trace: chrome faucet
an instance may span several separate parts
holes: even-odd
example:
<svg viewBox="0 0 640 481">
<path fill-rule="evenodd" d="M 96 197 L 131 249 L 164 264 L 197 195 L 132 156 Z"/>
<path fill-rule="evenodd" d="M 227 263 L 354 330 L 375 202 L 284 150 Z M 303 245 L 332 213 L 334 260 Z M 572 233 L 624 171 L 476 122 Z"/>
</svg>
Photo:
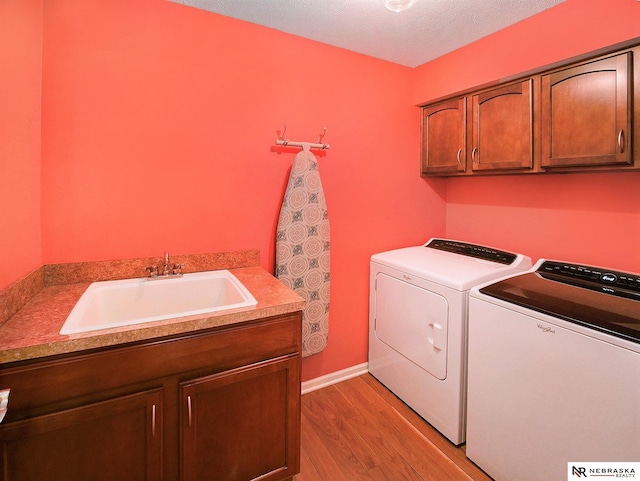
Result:
<svg viewBox="0 0 640 481">
<path fill-rule="evenodd" d="M 146 268 L 148 275 L 147 279 L 161 279 L 173 277 L 181 277 L 183 274 L 182 269 L 185 267 L 184 264 L 174 264 L 170 269 L 169 252 L 164 252 L 163 265 L 161 271 L 157 265 L 153 265 Z"/>
</svg>

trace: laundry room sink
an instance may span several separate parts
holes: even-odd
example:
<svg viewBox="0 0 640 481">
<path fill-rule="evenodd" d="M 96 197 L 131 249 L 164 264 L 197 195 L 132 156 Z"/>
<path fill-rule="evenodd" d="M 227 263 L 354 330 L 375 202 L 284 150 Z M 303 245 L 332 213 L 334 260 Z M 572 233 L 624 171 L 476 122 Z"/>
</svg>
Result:
<svg viewBox="0 0 640 481">
<path fill-rule="evenodd" d="M 219 270 L 186 274 L 180 277 L 153 280 L 141 278 L 96 282 L 89 286 L 72 310 L 59 333 L 65 335 L 104 329 L 146 323 L 174 318 L 255 306 L 257 301 L 243 284 L 229 270 Z"/>
</svg>

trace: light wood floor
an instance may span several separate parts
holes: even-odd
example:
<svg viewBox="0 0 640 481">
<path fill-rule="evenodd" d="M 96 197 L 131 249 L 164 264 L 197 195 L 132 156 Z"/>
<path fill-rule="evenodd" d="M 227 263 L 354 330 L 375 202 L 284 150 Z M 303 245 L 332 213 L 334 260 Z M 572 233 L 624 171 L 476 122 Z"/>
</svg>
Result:
<svg viewBox="0 0 640 481">
<path fill-rule="evenodd" d="M 302 396 L 301 454 L 301 473 L 294 477 L 294 481 L 358 481 L 362 480 L 385 481 L 420 480 L 445 481 L 492 481 L 487 475 L 465 457 L 464 447 L 456 447 L 440 434 L 368 373 L 361 376 L 306 394 Z"/>
</svg>

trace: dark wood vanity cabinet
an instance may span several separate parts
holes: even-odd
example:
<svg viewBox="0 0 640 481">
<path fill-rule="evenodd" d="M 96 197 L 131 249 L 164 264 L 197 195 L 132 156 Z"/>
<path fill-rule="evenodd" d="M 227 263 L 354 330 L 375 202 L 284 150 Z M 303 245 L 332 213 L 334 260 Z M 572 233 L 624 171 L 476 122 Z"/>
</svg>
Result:
<svg viewBox="0 0 640 481">
<path fill-rule="evenodd" d="M 299 470 L 300 414 L 301 314 L 297 312 L 256 321 L 87 353 L 15 364 L 0 368 L 1 387 L 11 389 L 6 417 L 0 425 L 0 481 L 47 481 L 51 479 L 104 481 L 118 479 L 130 481 L 183 480 L 250 480 L 279 481 L 291 479 Z"/>
<path fill-rule="evenodd" d="M 533 79 L 527 79 L 517 83 L 481 92 L 472 96 L 472 141 L 471 162 L 473 171 L 483 171 L 513 169 L 531 169 L 533 165 Z"/>
<path fill-rule="evenodd" d="M 541 167 L 561 167 L 619 165 L 630 165 L 633 161 L 631 143 L 632 139 L 631 122 L 633 109 L 632 53 L 626 52 L 603 59 L 578 65 L 541 76 L 542 101 L 541 114 Z"/>
<path fill-rule="evenodd" d="M 466 167 L 466 143 L 467 101 L 466 97 L 462 97 L 424 108 L 422 114 L 422 145 L 421 174 L 436 174 L 464 172 Z"/>
</svg>

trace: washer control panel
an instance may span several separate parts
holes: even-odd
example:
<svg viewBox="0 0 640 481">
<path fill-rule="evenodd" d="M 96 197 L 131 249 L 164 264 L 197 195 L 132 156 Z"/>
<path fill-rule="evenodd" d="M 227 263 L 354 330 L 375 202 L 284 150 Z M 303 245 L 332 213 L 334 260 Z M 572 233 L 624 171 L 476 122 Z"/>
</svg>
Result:
<svg viewBox="0 0 640 481">
<path fill-rule="evenodd" d="M 543 277 L 548 279 L 557 281 L 610 294 L 633 299 L 640 300 L 640 274 L 628 273 L 610 270 L 604 268 L 559 262 L 555 261 L 545 261 L 536 271 Z"/>
</svg>

